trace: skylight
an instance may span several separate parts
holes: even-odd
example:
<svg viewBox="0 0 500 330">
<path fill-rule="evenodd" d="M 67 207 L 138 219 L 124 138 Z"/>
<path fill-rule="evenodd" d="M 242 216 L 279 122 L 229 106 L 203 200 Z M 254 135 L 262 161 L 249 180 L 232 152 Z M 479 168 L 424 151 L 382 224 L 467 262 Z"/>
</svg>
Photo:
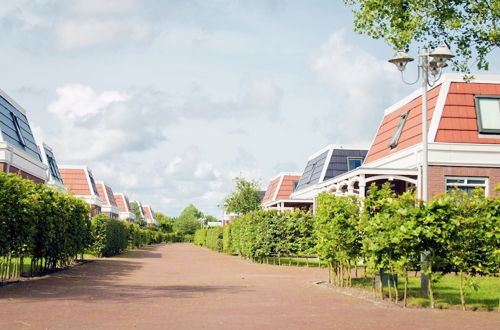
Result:
<svg viewBox="0 0 500 330">
<path fill-rule="evenodd" d="M 476 107 L 478 127 L 479 133 L 492 134 L 500 134 L 500 98 L 492 96 L 477 96 L 476 99 Z"/>
<path fill-rule="evenodd" d="M 11 116 L 19 139 L 19 143 L 24 147 L 26 146 L 26 143 L 22 133 L 21 128 L 19 124 L 17 116 L 15 116 L 15 114 L 11 112 Z"/>
<path fill-rule="evenodd" d="M 407 118 L 408 116 L 408 112 L 406 112 L 402 114 L 400 118 L 400 121 L 397 128 L 388 145 L 389 146 L 393 149 L 397 147 L 401 134 Z"/>
</svg>

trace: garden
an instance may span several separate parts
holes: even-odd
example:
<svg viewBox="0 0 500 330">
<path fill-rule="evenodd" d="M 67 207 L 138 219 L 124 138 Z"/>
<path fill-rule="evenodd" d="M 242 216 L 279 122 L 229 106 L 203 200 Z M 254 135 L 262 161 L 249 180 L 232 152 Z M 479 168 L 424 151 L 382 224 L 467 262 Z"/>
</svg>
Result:
<svg viewBox="0 0 500 330">
<path fill-rule="evenodd" d="M 499 309 L 500 293 L 499 263 L 500 259 L 500 198 L 485 197 L 484 191 L 477 189 L 470 195 L 457 189 L 444 194 L 426 204 L 416 199 L 415 194 L 410 191 L 398 196 L 387 185 L 381 187 L 372 186 L 367 197 L 363 201 L 354 196 L 340 197 L 326 193 L 319 195 L 316 216 L 299 211 L 282 213 L 272 210 L 247 212 L 225 227 L 198 230 L 195 234 L 194 243 L 217 251 L 241 256 L 256 262 L 286 265 L 323 266 L 329 269 L 329 284 L 339 287 L 360 287 L 372 291 L 374 295 L 405 307 L 411 305 L 444 308 L 459 306 L 464 309 Z M 419 277 L 423 274 L 429 278 L 428 293 L 421 293 Z"/>
</svg>

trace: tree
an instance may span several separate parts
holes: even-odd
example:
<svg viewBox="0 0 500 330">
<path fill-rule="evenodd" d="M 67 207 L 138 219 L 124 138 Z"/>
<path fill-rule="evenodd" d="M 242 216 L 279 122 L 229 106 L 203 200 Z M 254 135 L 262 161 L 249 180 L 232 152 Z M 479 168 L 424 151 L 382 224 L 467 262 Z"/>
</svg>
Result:
<svg viewBox="0 0 500 330">
<path fill-rule="evenodd" d="M 196 230 L 200 228 L 200 220 L 203 216 L 203 213 L 196 208 L 193 204 L 187 206 L 175 220 L 173 226 L 174 230 L 178 233 L 182 235 L 190 235 L 194 234 Z"/>
<path fill-rule="evenodd" d="M 139 225 L 142 228 L 146 227 L 147 223 L 141 213 L 139 204 L 136 202 L 131 202 L 130 204 L 132 212 L 135 214 L 135 223 Z"/>
<path fill-rule="evenodd" d="M 252 211 L 256 211 L 261 209 L 261 201 L 260 194 L 259 183 L 255 181 L 248 181 L 243 178 L 236 177 L 233 181 L 235 182 L 236 186 L 236 190 L 229 196 L 224 200 L 227 204 L 226 211 L 230 213 L 246 214 Z"/>
<path fill-rule="evenodd" d="M 367 35 L 375 39 L 383 38 L 396 50 L 408 48 L 413 41 L 434 47 L 442 41 L 449 43 L 458 56 L 453 62 L 456 70 L 468 72 L 471 66 L 469 62 L 472 58 L 476 59 L 478 69 L 488 69 L 487 54 L 500 45 L 500 30 L 498 26 L 498 17 L 500 17 L 500 2 L 493 0 L 388 0 L 384 1 L 376 0 L 344 0 L 345 4 L 352 7 L 355 17 L 354 25 L 356 32 Z"/>
<path fill-rule="evenodd" d="M 155 212 L 155 216 L 158 222 L 158 224 L 159 228 L 162 232 L 167 233 L 173 232 L 173 219 L 170 217 L 164 214 L 159 212 Z"/>
</svg>

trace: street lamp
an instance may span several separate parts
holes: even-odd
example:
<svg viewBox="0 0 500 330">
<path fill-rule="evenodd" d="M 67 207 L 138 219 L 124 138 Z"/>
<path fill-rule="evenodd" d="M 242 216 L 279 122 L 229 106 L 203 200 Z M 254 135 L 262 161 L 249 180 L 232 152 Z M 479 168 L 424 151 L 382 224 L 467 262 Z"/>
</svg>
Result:
<svg viewBox="0 0 500 330">
<path fill-rule="evenodd" d="M 222 223 L 223 227 L 225 225 L 225 221 L 226 209 L 228 205 L 227 202 L 225 202 L 221 204 L 217 204 L 218 209 L 219 208 L 222 208 Z"/>
<path fill-rule="evenodd" d="M 403 73 L 408 63 L 414 60 L 411 56 L 402 50 L 397 52 L 388 62 L 395 64 L 398 69 L 401 73 L 402 80 L 407 84 L 412 85 L 418 82 L 420 78 L 420 73 L 422 73 L 422 153 L 420 198 L 424 203 L 428 202 L 428 145 L 427 118 L 428 86 L 433 87 L 436 82 L 440 79 L 442 73 L 442 69 L 447 66 L 447 61 L 455 56 L 443 41 L 431 54 L 426 47 L 422 48 L 419 54 L 420 60 L 418 66 L 418 75 L 416 80 L 409 84 L 404 78 Z M 427 295 L 428 289 L 428 281 L 429 279 L 427 275 L 421 274 L 421 292 Z M 428 269 L 427 259 L 428 251 L 424 251 L 421 255 L 422 265 L 422 269 Z M 429 81 L 429 71 L 433 77 Z"/>
<path fill-rule="evenodd" d="M 427 96 L 428 86 L 433 87 L 436 82 L 440 79 L 442 73 L 442 69 L 447 66 L 447 61 L 455 56 L 444 42 L 443 42 L 430 53 L 426 47 L 421 49 L 419 55 L 420 60 L 418 66 L 418 77 L 414 82 L 408 83 L 404 78 L 403 73 L 408 63 L 414 60 L 411 56 L 402 50 L 398 51 L 389 61 L 395 65 L 401 73 L 402 80 L 407 84 L 412 85 L 418 82 L 422 73 L 422 154 L 420 199 L 427 203 L 428 199 L 428 153 L 427 110 Z M 432 76 L 432 79 L 429 79 L 429 72 Z"/>
</svg>

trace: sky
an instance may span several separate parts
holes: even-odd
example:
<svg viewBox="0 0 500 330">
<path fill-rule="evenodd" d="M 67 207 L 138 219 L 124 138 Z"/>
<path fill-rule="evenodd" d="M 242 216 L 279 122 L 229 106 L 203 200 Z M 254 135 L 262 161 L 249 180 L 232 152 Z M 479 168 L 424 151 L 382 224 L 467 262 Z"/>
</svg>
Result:
<svg viewBox="0 0 500 330">
<path fill-rule="evenodd" d="M 86 165 L 91 168 L 96 179 L 105 181 L 117 192 L 121 192 L 170 216 L 177 216 L 190 202 L 207 214 L 221 217 L 223 199 L 234 190 L 233 178 L 238 176 L 259 181 L 264 191 L 270 178 L 282 172 L 301 172 L 311 154 L 331 143 L 369 147 L 385 108 L 418 87 L 403 85 L 398 71 L 386 61 L 395 53 L 385 42 L 353 33 L 353 14 L 341 1 L 321 0 L 64 0 L 0 0 L 0 57 L 2 68 L 0 87 L 26 109 L 33 131 L 53 148 L 59 164 Z M 496 51 L 491 57 L 490 73 L 498 73 L 500 53 Z M 407 73 L 409 80 L 417 74 L 414 64 Z"/>
</svg>

